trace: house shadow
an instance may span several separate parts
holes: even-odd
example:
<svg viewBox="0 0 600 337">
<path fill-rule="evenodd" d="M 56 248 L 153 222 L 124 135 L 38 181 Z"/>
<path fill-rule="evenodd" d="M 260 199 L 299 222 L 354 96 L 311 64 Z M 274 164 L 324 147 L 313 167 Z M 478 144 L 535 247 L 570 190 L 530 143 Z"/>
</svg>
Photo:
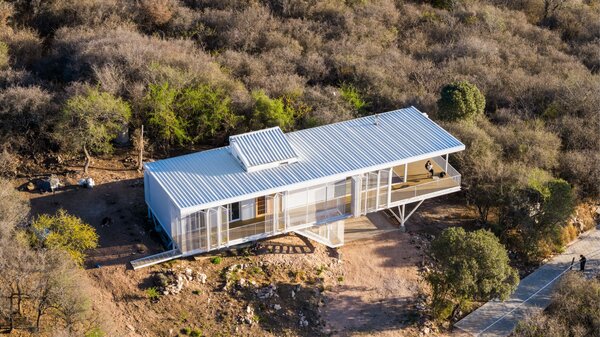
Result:
<svg viewBox="0 0 600 337">
<path fill-rule="evenodd" d="M 148 254 L 160 252 L 163 248 L 160 241 L 147 217 L 147 210 L 144 200 L 143 180 L 139 178 L 112 182 L 99 185 L 89 189 L 73 185 L 62 187 L 54 193 L 47 193 L 31 192 L 31 211 L 33 216 L 44 214 L 54 214 L 58 209 L 63 209 L 72 215 L 79 217 L 86 223 L 94 227 L 99 237 L 98 248 L 91 250 L 87 252 L 86 267 L 99 267 L 109 265 L 128 265 L 129 261 Z"/>
<path fill-rule="evenodd" d="M 277 237 L 264 240 L 256 243 L 256 255 L 273 254 L 311 254 L 315 251 L 315 247 L 311 241 L 305 237 L 301 235 L 295 234 L 296 239 L 297 238 L 302 242 L 296 242 L 299 240 L 294 240 L 294 243 L 282 242 L 276 239 Z"/>
</svg>

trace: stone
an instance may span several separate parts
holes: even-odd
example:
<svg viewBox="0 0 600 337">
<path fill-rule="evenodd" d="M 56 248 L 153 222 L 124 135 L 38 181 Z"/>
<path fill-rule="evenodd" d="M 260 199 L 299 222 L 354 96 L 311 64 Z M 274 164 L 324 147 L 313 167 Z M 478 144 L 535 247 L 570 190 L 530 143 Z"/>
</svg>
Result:
<svg viewBox="0 0 600 337">
<path fill-rule="evenodd" d="M 126 325 L 127 327 L 130 331 L 135 332 L 135 329 L 132 325 L 128 324 Z"/>
<path fill-rule="evenodd" d="M 273 306 L 274 310 L 279 311 L 277 310 L 281 310 L 281 306 L 278 304 L 276 304 Z"/>
<path fill-rule="evenodd" d="M 240 287 L 244 287 L 246 283 L 246 280 L 244 278 L 240 278 L 238 282 L 238 284 Z"/>
<path fill-rule="evenodd" d="M 305 317 L 303 313 L 300 313 L 299 318 L 299 326 L 302 327 L 307 327 L 309 323 L 308 322 Z"/>
<path fill-rule="evenodd" d="M 207 275 L 203 273 L 198 273 L 197 275 L 197 279 L 201 282 L 199 283 L 205 284 L 207 280 Z"/>
</svg>

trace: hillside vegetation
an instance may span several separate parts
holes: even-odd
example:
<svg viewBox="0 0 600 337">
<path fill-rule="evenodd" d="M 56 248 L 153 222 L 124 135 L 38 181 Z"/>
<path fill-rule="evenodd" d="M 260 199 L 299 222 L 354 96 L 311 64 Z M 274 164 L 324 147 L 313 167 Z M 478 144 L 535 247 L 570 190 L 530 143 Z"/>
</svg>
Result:
<svg viewBox="0 0 600 337">
<path fill-rule="evenodd" d="M 415 105 L 466 144 L 468 150 L 451 156 L 452 163 L 461 171 L 466 199 L 477 211 L 480 226 L 493 232 L 508 249 L 508 258 L 534 265 L 554 253 L 592 224 L 592 214 L 579 204 L 598 202 L 600 187 L 600 0 L 323 0 L 136 0 L 0 0 L 0 179 L 6 186 L 12 182 L 4 179 L 47 173 L 46 163 L 73 159 L 88 167 L 93 156 L 112 156 L 117 136 L 124 136 L 133 149 L 143 125 L 147 157 L 156 158 L 207 147 L 226 145 L 228 135 L 274 126 L 290 131 Z M 87 325 L 89 312 L 77 298 L 88 298 L 84 285 L 74 286 L 86 248 L 95 247 L 96 234 L 84 235 L 90 242 L 74 253 L 64 237 L 39 243 L 35 225 L 27 228 L 29 207 L 10 193 L 11 207 L 0 208 L 0 264 L 9 272 L 3 288 L 0 319 L 9 330 L 19 325 L 15 317 L 38 317 L 37 328 L 57 322 L 69 333 L 94 333 L 94 325 Z M 56 215 L 37 218 L 38 230 L 60 232 L 66 225 L 87 228 L 78 218 L 59 211 Z M 32 276 L 25 293 L 20 288 L 20 275 Z M 59 295 L 61 287 L 70 289 L 71 303 Z M 47 260 L 38 270 L 25 268 Z M 76 261 L 65 259 L 65 251 Z"/>
<path fill-rule="evenodd" d="M 468 150 L 453 159 L 463 174 L 468 199 L 477 207 L 481 220 L 528 260 L 535 261 L 560 247 L 577 229 L 561 230 L 577 200 L 599 197 L 600 171 L 599 113 L 600 101 L 600 3 L 596 1 L 538 0 L 502 1 L 272 1 L 150 0 L 131 2 L 108 0 L 57 0 L 49 1 L 1 0 L 0 7 L 0 137 L 3 147 L 0 157 L 0 168 L 6 176 L 19 172 L 18 158 L 33 158 L 50 153 L 69 153 L 88 158 L 113 152 L 113 140 L 120 132 L 134 136 L 143 124 L 146 128 L 147 148 L 151 156 L 163 156 L 173 151 L 189 150 L 199 145 L 224 145 L 228 135 L 275 125 L 293 130 L 413 105 L 437 119 L 467 145 Z M 477 101 L 445 102 L 455 96 Z M 452 118 L 451 113 L 465 113 L 461 118 Z M 476 110 L 458 111 L 469 106 Z"/>
</svg>

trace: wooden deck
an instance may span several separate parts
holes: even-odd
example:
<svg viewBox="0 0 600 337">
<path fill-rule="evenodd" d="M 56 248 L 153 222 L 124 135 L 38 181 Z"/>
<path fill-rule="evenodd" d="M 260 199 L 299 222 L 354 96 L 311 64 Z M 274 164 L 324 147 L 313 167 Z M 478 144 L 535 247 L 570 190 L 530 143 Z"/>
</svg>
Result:
<svg viewBox="0 0 600 337">
<path fill-rule="evenodd" d="M 429 182 L 434 181 L 434 178 L 430 177 L 429 174 L 425 168 L 425 164 L 428 160 L 421 160 L 421 161 L 410 163 L 408 165 L 408 169 L 407 182 L 405 183 L 403 182 L 404 170 L 404 165 L 393 167 L 392 189 L 394 190 L 413 186 L 418 185 Z M 434 172 L 434 174 L 438 176 L 445 168 L 440 167 L 436 162 L 432 161 Z"/>
</svg>

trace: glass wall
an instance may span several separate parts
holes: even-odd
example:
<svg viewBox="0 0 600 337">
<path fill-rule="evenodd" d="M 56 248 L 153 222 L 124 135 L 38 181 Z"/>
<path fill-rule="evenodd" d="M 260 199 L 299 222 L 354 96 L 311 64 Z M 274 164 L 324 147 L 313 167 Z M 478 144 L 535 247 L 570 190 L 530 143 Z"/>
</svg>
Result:
<svg viewBox="0 0 600 337">
<path fill-rule="evenodd" d="M 289 192 L 286 199 L 287 217 L 288 228 L 309 224 L 326 222 L 329 220 L 350 215 L 350 206 L 351 178 L 340 180 L 340 181 L 292 191 Z"/>
<path fill-rule="evenodd" d="M 180 250 L 184 252 L 202 249 L 203 250 L 207 249 L 207 213 L 204 211 L 200 211 L 189 215 L 181 219 L 180 224 L 182 231 L 175 240 Z"/>
<path fill-rule="evenodd" d="M 361 203 L 362 213 L 364 214 L 376 211 L 387 207 L 390 182 L 391 169 L 385 169 L 367 173 L 362 177 L 361 186 Z"/>
</svg>

